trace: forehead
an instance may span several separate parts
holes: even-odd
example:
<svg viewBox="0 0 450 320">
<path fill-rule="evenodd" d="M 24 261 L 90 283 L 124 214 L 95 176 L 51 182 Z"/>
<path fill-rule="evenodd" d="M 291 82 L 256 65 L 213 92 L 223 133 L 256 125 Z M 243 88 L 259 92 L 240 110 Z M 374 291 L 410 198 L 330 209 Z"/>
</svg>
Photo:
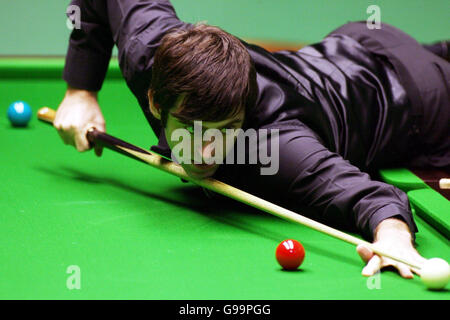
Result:
<svg viewBox="0 0 450 320">
<path fill-rule="evenodd" d="M 233 123 L 242 121 L 244 120 L 245 112 L 245 108 L 243 108 L 235 115 L 230 116 L 223 120 L 219 121 L 204 121 L 202 120 L 202 125 L 206 127 L 222 127 Z M 179 119 L 172 115 L 172 112 L 176 112 L 176 111 L 182 104 L 186 95 L 187 94 L 181 94 L 177 99 L 175 105 L 170 110 L 170 111 L 168 115 L 168 119 L 179 123 L 183 123 Z M 199 122 L 201 119 L 198 119 Z"/>
</svg>

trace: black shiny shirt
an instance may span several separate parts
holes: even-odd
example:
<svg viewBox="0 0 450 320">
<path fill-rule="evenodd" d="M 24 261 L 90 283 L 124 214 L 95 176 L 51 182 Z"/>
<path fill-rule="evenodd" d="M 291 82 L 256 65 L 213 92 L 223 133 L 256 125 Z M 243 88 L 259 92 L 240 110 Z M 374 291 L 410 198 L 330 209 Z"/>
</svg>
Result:
<svg viewBox="0 0 450 320">
<path fill-rule="evenodd" d="M 279 129 L 279 171 L 274 175 L 260 175 L 260 165 L 222 165 L 214 177 L 329 225 L 359 232 L 370 240 L 378 223 L 390 217 L 397 217 L 407 222 L 412 232 L 416 231 L 406 194 L 392 186 L 373 180 L 369 174 L 384 166 L 399 164 L 406 160 L 413 111 L 404 88 L 390 62 L 373 54 L 348 35 L 331 34 L 321 42 L 305 47 L 297 52 L 285 51 L 270 53 L 260 47 L 245 43 L 256 67 L 259 90 L 256 111 L 247 115 L 243 129 Z M 151 77 L 153 57 L 162 36 L 171 28 L 183 28 L 190 25 L 179 20 L 169 1 L 132 1 L 128 0 L 90 1 L 75 0 L 71 3 L 81 8 L 81 29 L 72 31 L 63 78 L 74 87 L 96 91 L 101 89 L 114 43 L 118 47 L 119 63 L 127 84 L 136 97 L 155 134 L 160 138 L 159 144 L 151 149 L 170 158 L 170 153 L 159 123 L 149 112 L 147 94 Z"/>
</svg>

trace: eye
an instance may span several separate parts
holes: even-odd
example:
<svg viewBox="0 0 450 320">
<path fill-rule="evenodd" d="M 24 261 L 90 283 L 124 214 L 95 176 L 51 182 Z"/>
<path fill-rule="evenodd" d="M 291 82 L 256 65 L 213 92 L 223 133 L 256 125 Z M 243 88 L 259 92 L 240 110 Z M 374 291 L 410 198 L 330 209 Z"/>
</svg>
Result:
<svg viewBox="0 0 450 320">
<path fill-rule="evenodd" d="M 225 128 L 220 129 L 221 133 L 225 135 L 226 133 L 227 135 L 227 130 L 231 130 L 230 133 L 231 135 L 236 130 L 240 128 L 238 124 L 234 125 L 232 125 L 228 127 L 223 127 Z"/>
</svg>

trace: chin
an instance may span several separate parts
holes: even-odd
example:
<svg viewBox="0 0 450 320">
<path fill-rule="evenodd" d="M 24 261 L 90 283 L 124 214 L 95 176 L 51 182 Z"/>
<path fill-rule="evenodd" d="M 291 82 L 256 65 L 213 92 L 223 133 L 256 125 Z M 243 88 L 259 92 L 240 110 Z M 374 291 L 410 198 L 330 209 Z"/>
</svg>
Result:
<svg viewBox="0 0 450 320">
<path fill-rule="evenodd" d="M 215 166 L 203 170 L 195 168 L 196 169 L 188 170 L 190 169 L 185 170 L 187 174 L 193 178 L 198 179 L 207 178 L 213 176 L 216 171 L 217 171 L 218 167 L 218 165 L 215 165 Z"/>
</svg>

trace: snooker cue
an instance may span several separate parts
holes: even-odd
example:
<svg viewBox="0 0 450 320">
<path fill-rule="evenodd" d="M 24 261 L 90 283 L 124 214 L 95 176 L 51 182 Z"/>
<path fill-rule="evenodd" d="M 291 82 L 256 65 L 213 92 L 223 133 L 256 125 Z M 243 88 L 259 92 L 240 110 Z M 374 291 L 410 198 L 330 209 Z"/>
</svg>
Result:
<svg viewBox="0 0 450 320">
<path fill-rule="evenodd" d="M 179 165 L 153 152 L 149 152 L 105 133 L 98 131 L 94 128 L 90 128 L 87 133 L 87 139 L 93 145 L 99 145 L 145 163 L 153 167 L 194 183 L 200 186 L 238 201 L 288 221 L 298 223 L 315 230 L 354 245 L 364 245 L 375 253 L 410 266 L 417 273 L 421 267 L 414 263 L 403 258 L 397 257 L 377 248 L 373 244 L 320 223 L 277 205 L 215 179 L 211 178 L 195 179 L 187 175 L 183 168 Z M 56 111 L 47 107 L 43 107 L 37 112 L 38 119 L 52 125 L 55 117 Z"/>
</svg>

